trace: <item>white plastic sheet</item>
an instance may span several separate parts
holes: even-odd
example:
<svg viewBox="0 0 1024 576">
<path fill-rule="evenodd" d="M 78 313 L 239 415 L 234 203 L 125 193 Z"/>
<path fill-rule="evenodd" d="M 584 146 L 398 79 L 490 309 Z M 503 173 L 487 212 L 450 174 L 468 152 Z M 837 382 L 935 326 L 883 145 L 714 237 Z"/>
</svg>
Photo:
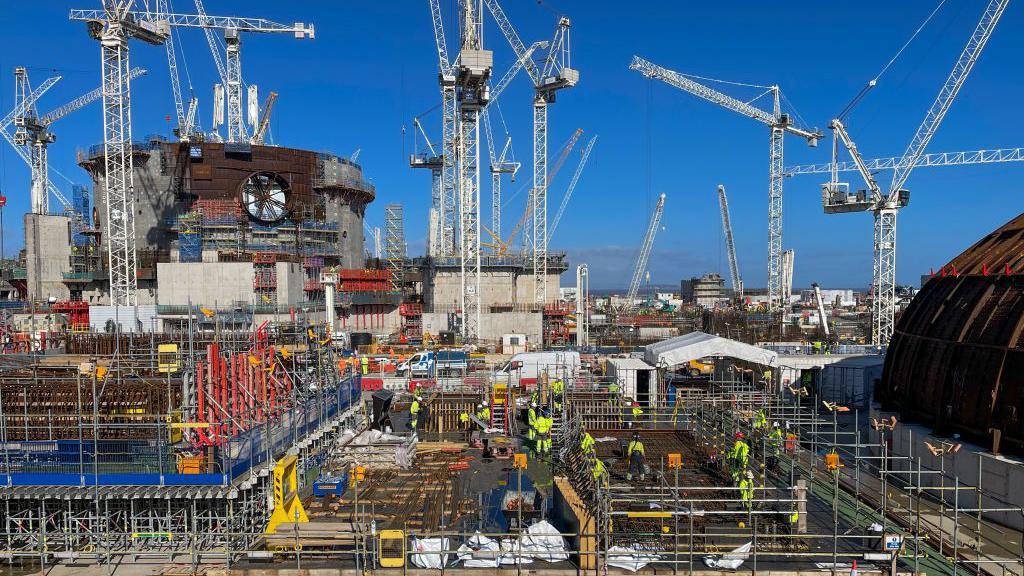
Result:
<svg viewBox="0 0 1024 576">
<path fill-rule="evenodd" d="M 569 555 L 566 551 L 565 541 L 556 528 L 548 522 L 541 520 L 527 528 L 526 533 L 520 536 L 524 553 L 529 553 L 535 558 L 549 562 L 556 562 L 568 559 Z"/>
<path fill-rule="evenodd" d="M 748 542 L 735 549 L 719 558 L 712 556 L 707 556 L 703 558 L 704 562 L 708 567 L 731 570 L 736 570 L 748 558 L 752 543 Z"/>
<path fill-rule="evenodd" d="M 522 538 L 514 539 L 510 538 L 501 539 L 500 546 L 501 552 L 500 563 L 504 565 L 513 565 L 517 564 L 521 565 L 530 564 L 534 561 L 531 555 L 525 552 L 522 545 Z"/>
<path fill-rule="evenodd" d="M 627 570 L 631 572 L 637 572 L 653 562 L 660 560 L 660 555 L 645 551 L 634 545 L 629 547 L 618 546 L 614 546 L 608 549 L 608 565 Z"/>
<path fill-rule="evenodd" d="M 411 561 L 417 566 L 421 568 L 434 569 L 440 569 L 448 563 L 449 538 L 412 538 L 412 552 Z"/>
<path fill-rule="evenodd" d="M 499 543 L 477 532 L 458 548 L 457 552 L 458 558 L 463 561 L 465 567 L 476 567 L 495 568 L 499 566 L 501 562 L 501 555 Z"/>
</svg>

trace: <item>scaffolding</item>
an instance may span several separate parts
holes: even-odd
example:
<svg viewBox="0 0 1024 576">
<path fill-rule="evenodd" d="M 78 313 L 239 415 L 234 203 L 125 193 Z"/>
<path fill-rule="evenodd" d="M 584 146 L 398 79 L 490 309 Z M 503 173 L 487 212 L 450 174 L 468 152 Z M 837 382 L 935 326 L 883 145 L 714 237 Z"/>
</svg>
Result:
<svg viewBox="0 0 1024 576">
<path fill-rule="evenodd" d="M 391 290 L 395 292 L 402 292 L 404 285 L 404 271 L 406 256 L 406 249 L 404 233 L 403 208 L 401 204 L 387 204 L 385 208 L 385 241 L 384 258 L 390 273 Z"/>
</svg>

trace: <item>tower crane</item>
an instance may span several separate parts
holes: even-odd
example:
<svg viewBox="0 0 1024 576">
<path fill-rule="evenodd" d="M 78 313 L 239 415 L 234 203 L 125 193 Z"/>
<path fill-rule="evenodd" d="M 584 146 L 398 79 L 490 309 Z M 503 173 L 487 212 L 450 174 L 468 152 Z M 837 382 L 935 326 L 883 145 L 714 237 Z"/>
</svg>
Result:
<svg viewBox="0 0 1024 576">
<path fill-rule="evenodd" d="M 649 78 L 658 79 L 670 85 L 690 93 L 698 97 L 768 125 L 770 129 L 770 171 L 768 229 L 769 233 L 768 250 L 768 292 L 769 308 L 774 311 L 780 310 L 783 303 L 782 237 L 783 209 L 783 169 L 784 135 L 788 133 L 804 138 L 811 147 L 815 147 L 822 134 L 816 130 L 810 130 L 797 126 L 791 116 L 782 112 L 780 103 L 781 91 L 777 85 L 763 86 L 772 97 L 773 106 L 771 111 L 767 111 L 727 95 L 677 72 L 667 69 L 635 56 L 630 67 Z"/>
<path fill-rule="evenodd" d="M 1024 162 L 1024 148 L 1007 148 L 966 151 L 921 154 L 914 168 L 965 165 L 1019 162 Z M 785 176 L 793 176 L 806 174 L 855 171 L 859 170 L 856 162 L 850 161 L 790 166 L 785 169 Z M 866 169 L 873 172 L 883 170 L 893 170 L 899 163 L 902 157 L 888 157 L 867 160 L 863 161 Z"/>
<path fill-rule="evenodd" d="M 826 316 L 823 302 L 819 285 L 813 282 L 812 286 L 814 293 L 819 317 L 819 321 L 823 329 L 826 340 L 828 340 L 830 336 L 830 330 L 827 317 Z"/>
<path fill-rule="evenodd" d="M 270 119 L 274 105 L 278 96 L 276 92 L 271 91 L 264 105 L 261 117 L 257 128 L 252 138 L 252 144 L 259 145 L 264 144 L 265 135 L 269 127 Z"/>
<path fill-rule="evenodd" d="M 70 19 L 86 22 L 90 35 L 101 43 L 102 92 L 104 115 L 104 192 L 107 196 L 106 211 L 111 304 L 132 306 L 137 303 L 136 257 L 135 245 L 133 161 L 131 151 L 131 128 L 129 40 L 134 38 L 153 45 L 162 45 L 166 40 L 171 26 L 217 28 L 236 35 L 239 31 L 268 32 L 292 31 L 298 37 L 313 37 L 313 28 L 298 24 L 288 26 L 261 19 L 170 14 L 149 11 L 133 12 L 134 0 L 104 0 L 102 10 L 71 10 Z"/>
<path fill-rule="evenodd" d="M 414 128 L 421 134 L 426 144 L 428 152 L 419 153 L 414 151 L 410 154 L 409 163 L 411 168 L 429 169 L 431 173 L 431 207 L 429 211 L 429 222 L 427 240 L 427 252 L 429 256 L 434 257 L 439 256 L 442 243 L 442 236 L 439 223 L 442 189 L 442 181 L 444 166 L 443 156 L 437 152 L 426 133 L 418 117 L 412 119 Z"/>
<path fill-rule="evenodd" d="M 563 197 L 557 212 L 549 228 L 549 243 L 565 211 L 590 156 L 598 137 L 595 134 L 587 143 L 582 153 L 581 158 Z"/>
<path fill-rule="evenodd" d="M 842 213 L 860 211 L 872 211 L 874 218 L 874 229 L 872 331 L 872 343 L 878 345 L 888 344 L 894 329 L 896 307 L 896 218 L 899 211 L 909 203 L 909 192 L 904 186 L 912 171 L 919 163 L 926 147 L 937 130 L 984 48 L 1007 5 L 1009 0 L 989 0 L 976 27 L 900 160 L 895 164 L 893 176 L 887 191 L 883 191 L 849 135 L 840 117 L 829 123 L 834 134 L 832 179 L 821 187 L 825 213 Z M 848 185 L 838 181 L 838 148 L 840 141 L 847 150 L 867 187 L 867 192 L 850 194 Z"/>
<path fill-rule="evenodd" d="M 468 0 L 461 3 L 461 41 L 460 52 L 455 66 L 458 110 L 457 165 L 458 178 L 461 297 L 461 326 L 463 339 L 468 342 L 479 338 L 480 310 L 480 277 L 481 273 L 479 216 L 480 183 L 479 162 L 479 118 L 481 111 L 490 99 L 489 83 L 493 62 L 493 53 L 483 47 L 482 0 Z"/>
<path fill-rule="evenodd" d="M 35 214 L 49 214 L 49 193 L 53 193 L 65 209 L 72 205 L 49 180 L 48 155 L 47 146 L 56 141 L 56 136 L 49 127 L 58 120 L 87 105 L 100 99 L 103 93 L 98 88 L 80 96 L 44 115 L 40 116 L 37 109 L 36 98 L 29 100 L 28 95 L 32 94 L 31 85 L 26 68 L 19 67 L 15 69 L 16 92 L 17 98 L 13 120 L 16 130 L 13 136 L 8 133 L 6 124 L 0 125 L 0 131 L 16 151 L 31 167 L 30 211 Z M 145 69 L 135 68 L 129 74 L 129 81 L 146 73 Z"/>
<path fill-rule="evenodd" d="M 666 194 L 662 193 L 659 198 L 644 238 L 636 265 L 634 269 L 632 279 L 626 296 L 625 305 L 625 309 L 632 308 L 634 300 L 638 291 L 641 280 L 645 272 L 655 237 L 663 213 Z"/>
<path fill-rule="evenodd" d="M 726 244 L 732 288 L 739 301 L 743 302 L 743 283 L 740 273 L 736 254 L 730 215 L 725 186 L 720 184 L 717 189 L 723 229 Z"/>
<path fill-rule="evenodd" d="M 533 267 L 535 304 L 546 303 L 547 251 L 548 237 L 547 224 L 547 105 L 554 102 L 558 91 L 575 86 L 579 79 L 579 72 L 571 67 L 570 39 L 569 32 L 571 24 L 569 18 L 561 17 L 558 23 L 545 60 L 540 68 L 531 60 L 526 59 L 525 66 L 534 86 L 533 115 L 534 142 L 533 147 L 533 189 L 531 194 Z M 511 24 L 497 0 L 483 0 L 517 57 L 522 57 L 526 48 L 515 29 Z"/>
<path fill-rule="evenodd" d="M 440 193 L 437 205 L 432 207 L 437 219 L 434 243 L 438 256 L 450 256 L 454 254 L 457 198 L 456 185 L 456 136 L 458 128 L 456 112 L 456 73 L 448 55 L 440 9 L 440 0 L 429 0 L 432 18 L 436 49 L 438 54 L 439 80 L 442 105 L 442 118 L 441 169 Z"/>
<path fill-rule="evenodd" d="M 312 24 L 295 23 L 291 25 L 277 23 L 269 20 L 257 18 L 223 17 L 206 15 L 201 0 L 196 0 L 198 14 L 185 15 L 162 12 L 159 8 L 166 7 L 164 3 L 157 4 L 158 9 L 153 11 L 125 11 L 126 16 L 135 21 L 146 23 L 164 38 L 163 43 L 170 37 L 170 27 L 200 28 L 207 32 L 208 42 L 215 30 L 223 30 L 226 46 L 224 64 L 220 62 L 215 40 L 210 44 L 225 90 L 227 106 L 228 142 L 234 143 L 247 141 L 242 111 L 241 48 L 241 32 L 270 33 L 292 33 L 296 39 L 315 38 L 315 30 Z M 99 21 L 104 10 L 71 10 L 71 20 Z M 130 6 L 134 0 L 105 0 L 106 3 L 126 4 Z M 176 98 L 180 99 L 180 86 Z"/>
</svg>

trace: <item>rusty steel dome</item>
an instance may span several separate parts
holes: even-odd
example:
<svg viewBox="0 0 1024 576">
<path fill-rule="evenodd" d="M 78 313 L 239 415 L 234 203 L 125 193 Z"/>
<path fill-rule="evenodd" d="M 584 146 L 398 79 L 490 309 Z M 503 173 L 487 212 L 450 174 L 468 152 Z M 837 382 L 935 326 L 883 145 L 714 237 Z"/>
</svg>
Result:
<svg viewBox="0 0 1024 576">
<path fill-rule="evenodd" d="M 1024 213 L 984 237 L 950 262 L 930 278 L 899 319 L 887 353 L 880 393 L 883 404 L 900 410 L 907 419 L 929 425 L 939 433 L 957 433 L 984 446 L 999 443 L 1007 450 L 1024 454 Z"/>
</svg>

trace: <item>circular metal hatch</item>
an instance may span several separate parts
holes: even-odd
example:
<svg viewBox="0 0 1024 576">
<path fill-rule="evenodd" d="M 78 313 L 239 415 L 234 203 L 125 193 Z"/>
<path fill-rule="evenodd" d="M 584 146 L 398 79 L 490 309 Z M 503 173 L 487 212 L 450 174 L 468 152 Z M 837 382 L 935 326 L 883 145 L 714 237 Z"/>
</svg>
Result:
<svg viewBox="0 0 1024 576">
<path fill-rule="evenodd" d="M 276 222 L 287 216 L 291 191 L 288 182 L 278 174 L 271 172 L 258 172 L 249 176 L 241 185 L 241 201 L 247 213 L 255 219 L 266 222 Z"/>
</svg>

